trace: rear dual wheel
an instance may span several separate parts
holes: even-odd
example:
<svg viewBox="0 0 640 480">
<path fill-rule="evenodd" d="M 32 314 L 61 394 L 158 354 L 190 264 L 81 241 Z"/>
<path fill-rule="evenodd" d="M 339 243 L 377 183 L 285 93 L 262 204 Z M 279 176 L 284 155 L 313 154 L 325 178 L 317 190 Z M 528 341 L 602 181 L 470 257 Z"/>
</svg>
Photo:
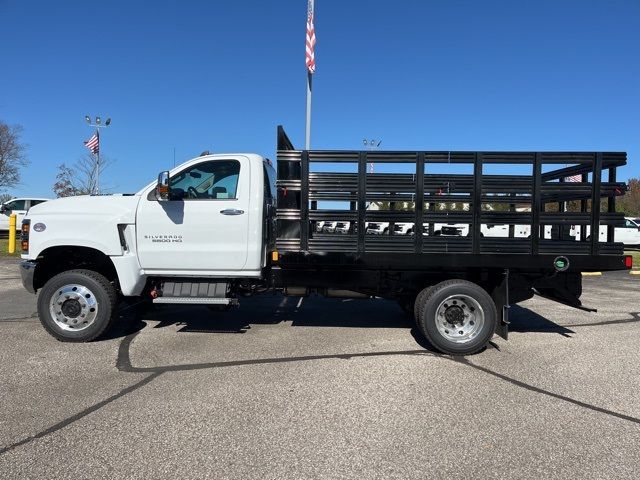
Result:
<svg viewBox="0 0 640 480">
<path fill-rule="evenodd" d="M 485 347 L 493 335 L 497 319 L 497 313 L 495 304 L 489 294 L 481 287 L 471 282 L 464 280 L 448 280 L 422 290 L 416 299 L 415 310 L 415 315 L 417 326 L 433 346 L 442 352 L 453 355 L 464 355 L 476 353 Z"/>
</svg>

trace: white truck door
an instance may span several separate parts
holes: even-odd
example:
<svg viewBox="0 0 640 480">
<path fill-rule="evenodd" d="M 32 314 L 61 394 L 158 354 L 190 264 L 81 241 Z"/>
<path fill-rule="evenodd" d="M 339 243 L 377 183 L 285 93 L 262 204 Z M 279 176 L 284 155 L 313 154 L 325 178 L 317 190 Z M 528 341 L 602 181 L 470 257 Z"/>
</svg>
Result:
<svg viewBox="0 0 640 480">
<path fill-rule="evenodd" d="M 0 230 L 9 230 L 9 218 L 11 214 L 16 214 L 16 228 L 17 230 L 21 229 L 22 221 L 27 212 L 28 208 L 27 204 L 27 200 L 23 199 L 17 199 L 8 202 L 4 204 L 5 208 L 5 212 L 2 214 L 0 214 Z"/>
<path fill-rule="evenodd" d="M 186 167 L 170 179 L 171 201 L 157 201 L 154 190 L 140 201 L 137 216 L 137 249 L 141 267 L 148 273 L 170 273 L 188 275 L 208 272 L 213 275 L 242 270 L 247 260 L 249 227 L 250 161 L 245 157 L 235 157 L 210 159 Z"/>
</svg>

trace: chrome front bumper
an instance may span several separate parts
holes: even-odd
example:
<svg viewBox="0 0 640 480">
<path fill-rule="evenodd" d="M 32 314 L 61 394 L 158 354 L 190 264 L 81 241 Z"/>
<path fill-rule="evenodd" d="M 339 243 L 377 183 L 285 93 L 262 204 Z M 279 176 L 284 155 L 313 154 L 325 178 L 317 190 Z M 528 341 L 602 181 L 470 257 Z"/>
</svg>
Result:
<svg viewBox="0 0 640 480">
<path fill-rule="evenodd" d="M 20 269 L 22 281 L 24 288 L 31 293 L 36 293 L 33 283 L 36 264 L 36 262 L 32 261 L 22 261 L 20 264 Z"/>
</svg>

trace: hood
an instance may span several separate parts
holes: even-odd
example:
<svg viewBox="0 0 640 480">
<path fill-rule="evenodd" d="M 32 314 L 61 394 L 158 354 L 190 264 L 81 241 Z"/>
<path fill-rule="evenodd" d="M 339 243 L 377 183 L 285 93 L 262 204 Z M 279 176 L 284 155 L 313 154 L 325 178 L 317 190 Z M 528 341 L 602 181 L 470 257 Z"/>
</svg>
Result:
<svg viewBox="0 0 640 480">
<path fill-rule="evenodd" d="M 62 198 L 42 203 L 31 208 L 28 213 L 27 217 L 55 216 L 90 217 L 97 219 L 101 219 L 106 222 L 127 223 L 135 223 L 135 218 L 137 206 L 140 199 L 139 195 L 124 196 L 120 195 L 92 196 L 87 195 Z"/>
<path fill-rule="evenodd" d="M 74 246 L 92 248 L 110 256 L 123 255 L 123 250 L 118 225 L 135 224 L 137 206 L 141 196 L 82 196 L 62 198 L 37 205 L 30 209 L 26 216 L 31 222 L 33 227 L 30 232 L 30 242 L 28 254 L 23 254 L 23 258 L 34 259 L 49 247 Z"/>
</svg>

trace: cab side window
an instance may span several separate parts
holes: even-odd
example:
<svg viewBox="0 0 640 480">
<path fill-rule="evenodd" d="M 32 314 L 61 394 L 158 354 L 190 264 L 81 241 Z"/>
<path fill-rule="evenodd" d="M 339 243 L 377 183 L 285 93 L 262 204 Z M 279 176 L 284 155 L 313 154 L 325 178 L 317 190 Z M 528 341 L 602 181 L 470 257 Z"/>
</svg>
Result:
<svg viewBox="0 0 640 480">
<path fill-rule="evenodd" d="M 5 209 L 9 211 L 15 211 L 26 210 L 26 200 L 14 200 L 16 201 L 9 202 L 5 204 Z"/>
<path fill-rule="evenodd" d="M 240 163 L 236 160 L 216 160 L 198 164 L 188 168 L 171 178 L 170 185 L 171 200 L 224 200 L 237 198 L 237 189 L 240 170 Z"/>
</svg>

